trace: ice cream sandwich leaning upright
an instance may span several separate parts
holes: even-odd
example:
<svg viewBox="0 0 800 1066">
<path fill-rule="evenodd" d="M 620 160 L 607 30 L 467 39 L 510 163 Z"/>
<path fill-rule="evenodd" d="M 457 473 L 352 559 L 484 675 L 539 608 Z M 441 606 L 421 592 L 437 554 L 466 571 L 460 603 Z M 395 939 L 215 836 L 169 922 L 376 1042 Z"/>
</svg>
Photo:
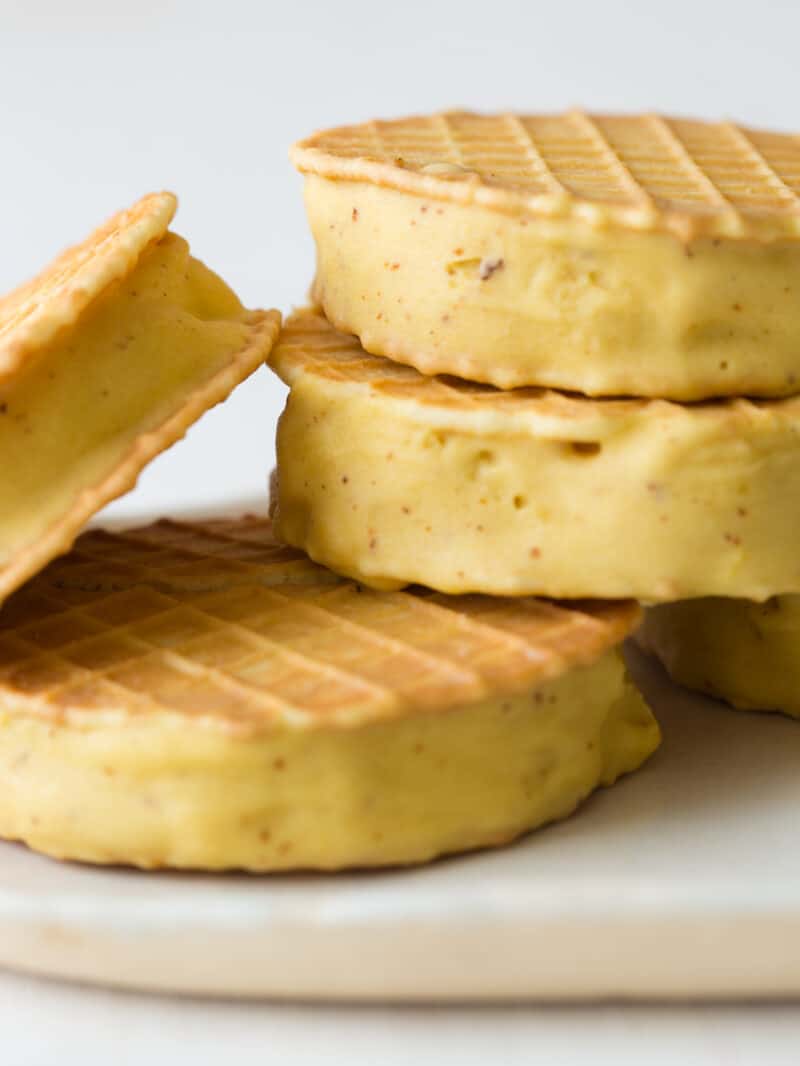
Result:
<svg viewBox="0 0 800 1066">
<path fill-rule="evenodd" d="M 0 300 L 0 598 L 0 602 L 53 557 L 67 550 L 86 521 L 108 501 L 130 489 L 147 462 L 182 436 L 205 410 L 222 400 L 265 360 L 280 327 L 278 312 L 247 312 L 229 286 L 190 254 L 186 241 L 168 230 L 178 202 L 170 192 L 145 196 L 129 209 L 116 214 L 80 244 L 63 253 L 37 277 Z"/>
</svg>

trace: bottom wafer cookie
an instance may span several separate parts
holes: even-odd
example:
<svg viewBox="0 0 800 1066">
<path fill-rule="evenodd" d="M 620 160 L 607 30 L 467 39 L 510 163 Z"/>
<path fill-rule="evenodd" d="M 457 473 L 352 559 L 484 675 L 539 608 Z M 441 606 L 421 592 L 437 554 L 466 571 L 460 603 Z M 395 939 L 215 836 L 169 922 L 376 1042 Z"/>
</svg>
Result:
<svg viewBox="0 0 800 1066">
<path fill-rule="evenodd" d="M 626 676 L 618 646 L 639 617 L 634 603 L 567 604 L 402 592 L 373 593 L 314 564 L 298 551 L 275 544 L 268 520 L 252 518 L 192 524 L 165 522 L 117 535 L 93 530 L 10 599 L 0 614 L 0 834 L 60 858 L 151 867 L 270 870 L 403 864 L 508 841 L 523 832 L 570 813 L 594 788 L 638 767 L 658 745 L 659 727 Z"/>
<path fill-rule="evenodd" d="M 728 598 L 708 598 L 660 605 L 647 611 L 637 636 L 639 643 L 658 657 L 672 678 L 686 687 L 721 698 L 739 709 L 779 711 L 800 718 L 800 595 L 775 596 L 763 603 Z"/>
</svg>

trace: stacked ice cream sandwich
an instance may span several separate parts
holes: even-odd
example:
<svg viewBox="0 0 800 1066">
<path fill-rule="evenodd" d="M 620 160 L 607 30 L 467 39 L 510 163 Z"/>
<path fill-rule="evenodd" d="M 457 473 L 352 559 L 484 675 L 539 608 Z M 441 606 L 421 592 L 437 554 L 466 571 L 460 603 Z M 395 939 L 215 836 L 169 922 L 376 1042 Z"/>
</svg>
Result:
<svg viewBox="0 0 800 1066">
<path fill-rule="evenodd" d="M 292 388 L 278 434 L 279 468 L 276 514 L 278 533 L 319 560 L 378 589 L 418 582 L 445 591 L 521 596 L 634 598 L 651 605 L 640 639 L 659 654 L 673 677 L 742 705 L 800 712 L 795 680 L 800 639 L 800 557 L 795 546 L 800 506 L 800 355 L 797 296 L 800 285 L 800 147 L 796 138 L 723 123 L 574 112 L 560 115 L 445 114 L 325 130 L 294 146 L 292 159 L 305 176 L 307 212 L 318 251 L 313 310 L 292 315 L 270 361 Z"/>
</svg>

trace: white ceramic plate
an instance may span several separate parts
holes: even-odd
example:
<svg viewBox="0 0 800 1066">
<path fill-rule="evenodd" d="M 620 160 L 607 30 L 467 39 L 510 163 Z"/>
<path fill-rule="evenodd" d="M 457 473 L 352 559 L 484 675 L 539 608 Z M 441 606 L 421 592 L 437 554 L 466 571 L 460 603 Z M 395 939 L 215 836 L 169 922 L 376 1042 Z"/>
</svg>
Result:
<svg viewBox="0 0 800 1066">
<path fill-rule="evenodd" d="M 770 996 L 800 992 L 800 856 L 796 820 L 800 802 L 800 724 L 775 716 L 738 713 L 670 686 L 659 669 L 632 649 L 631 663 L 664 728 L 664 745 L 643 771 L 594 796 L 575 817 L 500 851 L 451 859 L 417 870 L 330 876 L 215 876 L 148 873 L 57 864 L 14 845 L 0 844 L 0 965 L 36 973 L 121 986 L 234 996 L 474 1000 L 606 997 Z"/>
</svg>

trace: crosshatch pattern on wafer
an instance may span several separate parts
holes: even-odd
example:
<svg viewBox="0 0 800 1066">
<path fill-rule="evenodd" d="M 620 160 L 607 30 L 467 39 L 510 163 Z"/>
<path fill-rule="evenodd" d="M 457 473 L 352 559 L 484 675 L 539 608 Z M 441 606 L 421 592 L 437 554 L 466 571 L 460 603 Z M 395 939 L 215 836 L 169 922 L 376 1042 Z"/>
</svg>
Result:
<svg viewBox="0 0 800 1066">
<path fill-rule="evenodd" d="M 489 410 L 505 411 L 529 409 L 559 417 L 578 418 L 592 410 L 625 413 L 652 405 L 654 401 L 646 399 L 591 399 L 542 387 L 531 387 L 502 390 L 492 386 L 446 375 L 425 376 L 413 368 L 366 352 L 357 337 L 335 329 L 319 310 L 305 309 L 295 312 L 285 321 L 280 336 L 267 361 L 291 385 L 298 370 L 335 382 L 366 387 L 380 394 L 398 399 L 408 399 L 425 407 L 434 407 L 474 413 Z"/>
<path fill-rule="evenodd" d="M 638 607 L 630 601 L 569 604 L 531 599 L 502 600 L 479 596 L 446 597 L 425 592 L 374 593 L 334 575 L 295 550 L 276 543 L 267 519 L 251 518 L 185 523 L 166 521 L 118 534 L 92 530 L 80 537 L 71 553 L 57 560 L 8 600 L 0 612 L 0 711 L 36 713 L 57 721 L 162 711 L 204 719 L 238 732 L 255 732 L 275 725 L 351 727 L 413 711 L 442 711 L 493 696 L 518 693 L 598 657 L 625 637 L 638 619 Z"/>
<path fill-rule="evenodd" d="M 116 213 L 81 243 L 64 251 L 36 277 L 0 299 L 0 373 L 11 374 L 30 349 L 46 344 L 64 327 L 76 321 L 94 299 L 110 284 L 130 271 L 148 245 L 164 236 L 177 208 L 177 201 L 173 193 L 163 192 L 146 195 L 128 209 Z"/>
<path fill-rule="evenodd" d="M 544 431 L 556 438 L 560 434 L 574 435 L 584 424 L 588 433 L 599 423 L 636 415 L 649 418 L 672 413 L 681 418 L 689 414 L 719 419 L 756 416 L 759 410 L 784 415 L 789 421 L 800 417 L 800 396 L 773 400 L 755 400 L 733 397 L 687 405 L 653 398 L 598 398 L 539 387 L 528 387 L 505 390 L 445 375 L 431 376 L 421 374 L 415 369 L 366 352 L 357 337 L 336 330 L 320 312 L 314 309 L 295 311 L 285 322 L 280 336 L 267 361 L 289 385 L 293 385 L 298 374 L 310 374 L 317 378 L 346 386 L 367 388 L 379 395 L 412 402 L 421 411 L 440 409 L 463 416 L 496 413 L 503 417 L 519 414 L 540 420 Z"/>
<path fill-rule="evenodd" d="M 752 129 L 729 122 L 707 122 L 654 115 L 601 115 L 575 110 L 561 114 L 519 115 L 485 115 L 462 112 L 367 123 L 322 131 L 294 146 L 292 157 L 299 170 L 327 177 L 369 181 L 442 200 L 477 203 L 504 211 L 561 216 L 573 215 L 601 224 L 609 221 L 639 229 L 668 229 L 687 239 L 698 235 L 771 238 L 800 236 L 800 137 Z"/>
</svg>

